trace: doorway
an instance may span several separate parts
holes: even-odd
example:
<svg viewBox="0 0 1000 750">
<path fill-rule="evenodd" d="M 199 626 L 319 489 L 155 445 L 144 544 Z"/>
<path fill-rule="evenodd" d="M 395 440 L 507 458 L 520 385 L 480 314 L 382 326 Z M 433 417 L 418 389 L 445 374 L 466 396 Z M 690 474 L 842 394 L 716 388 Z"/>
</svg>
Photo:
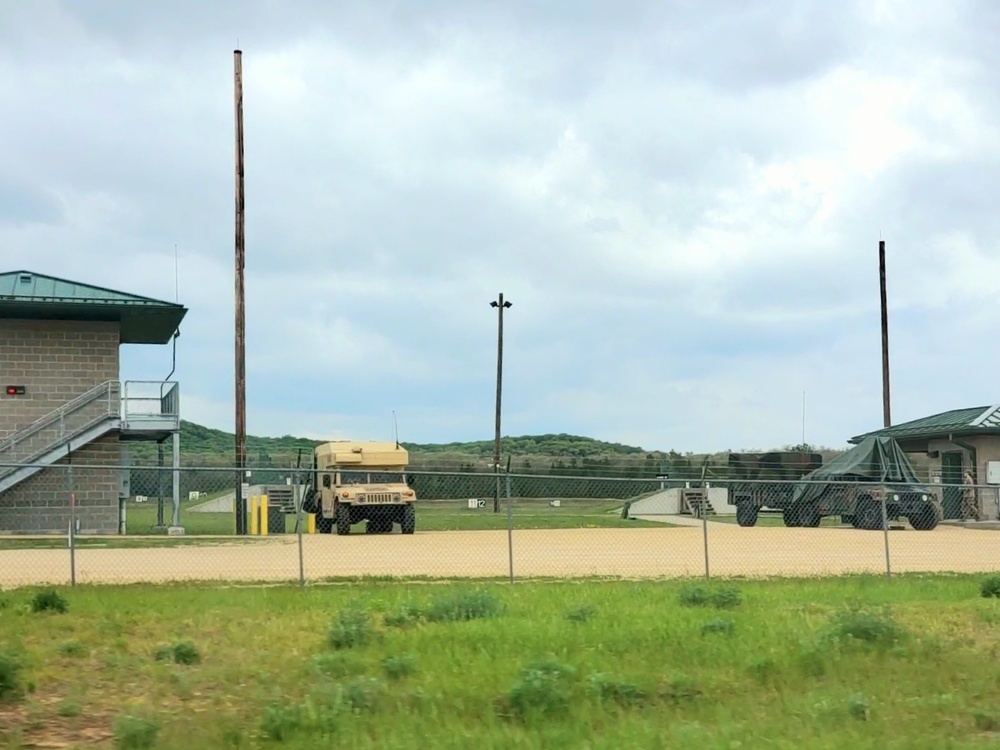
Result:
<svg viewBox="0 0 1000 750">
<path fill-rule="evenodd" d="M 942 452 L 941 459 L 941 481 L 944 486 L 942 501 L 944 519 L 961 519 L 963 470 L 964 466 L 964 453 L 960 451 Z"/>
</svg>

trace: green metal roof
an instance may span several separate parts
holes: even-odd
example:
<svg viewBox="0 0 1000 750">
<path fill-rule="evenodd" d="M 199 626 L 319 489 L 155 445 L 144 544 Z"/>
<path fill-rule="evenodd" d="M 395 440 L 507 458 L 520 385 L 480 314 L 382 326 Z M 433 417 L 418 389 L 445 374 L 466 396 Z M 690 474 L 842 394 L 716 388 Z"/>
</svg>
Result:
<svg viewBox="0 0 1000 750">
<path fill-rule="evenodd" d="M 849 439 L 850 443 L 859 443 L 869 436 L 908 439 L 945 437 L 950 434 L 955 436 L 981 434 L 1000 434 L 1000 405 L 963 408 L 948 411 L 863 434 Z"/>
<path fill-rule="evenodd" d="M 188 310 L 182 305 L 40 274 L 30 271 L 14 271 L 0 274 L 0 318 L 33 319 L 79 321 L 111 321 L 120 323 L 120 343 L 168 343 Z"/>
</svg>

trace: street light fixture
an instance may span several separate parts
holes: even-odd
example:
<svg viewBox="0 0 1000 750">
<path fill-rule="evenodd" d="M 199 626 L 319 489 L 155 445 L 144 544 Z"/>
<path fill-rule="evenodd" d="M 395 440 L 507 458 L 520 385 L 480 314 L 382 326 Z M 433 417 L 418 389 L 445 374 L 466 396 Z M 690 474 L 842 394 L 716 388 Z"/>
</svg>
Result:
<svg viewBox="0 0 1000 750">
<path fill-rule="evenodd" d="M 498 310 L 498 339 L 496 393 L 495 420 L 495 430 L 493 464 L 495 476 L 494 512 L 499 514 L 500 506 L 500 463 L 501 441 L 501 409 L 502 375 L 503 331 L 503 314 L 504 310 L 511 307 L 511 302 L 505 301 L 502 291 L 498 296 L 498 300 L 491 301 L 490 305 Z"/>
</svg>

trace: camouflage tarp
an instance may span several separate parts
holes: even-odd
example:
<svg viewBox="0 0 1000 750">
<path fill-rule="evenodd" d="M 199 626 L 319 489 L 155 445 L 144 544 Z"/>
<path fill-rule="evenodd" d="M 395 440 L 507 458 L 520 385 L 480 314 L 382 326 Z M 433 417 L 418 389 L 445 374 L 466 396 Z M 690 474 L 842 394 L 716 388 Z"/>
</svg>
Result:
<svg viewBox="0 0 1000 750">
<path fill-rule="evenodd" d="M 797 485 L 792 502 L 810 501 L 819 497 L 827 487 L 821 482 L 866 482 L 892 484 L 922 484 L 905 454 L 893 438 L 869 436 L 852 449 L 819 468 L 802 477 L 802 484 Z"/>
</svg>

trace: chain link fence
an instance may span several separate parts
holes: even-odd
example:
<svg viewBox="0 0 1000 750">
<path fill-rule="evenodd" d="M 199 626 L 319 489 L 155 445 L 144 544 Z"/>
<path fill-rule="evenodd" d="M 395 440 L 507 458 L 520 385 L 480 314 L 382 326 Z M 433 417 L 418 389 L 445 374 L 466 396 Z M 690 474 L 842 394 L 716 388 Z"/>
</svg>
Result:
<svg viewBox="0 0 1000 750">
<path fill-rule="evenodd" d="M 64 461 L 53 466 L 0 465 L 0 588 L 17 585 L 158 582 L 189 580 L 308 583 L 367 576 L 413 578 L 524 578 L 545 577 L 802 576 L 862 573 L 885 575 L 908 572 L 984 572 L 1000 570 L 1000 497 L 997 486 L 935 484 L 903 487 L 865 483 L 780 481 L 669 481 L 661 479 L 417 471 L 406 476 L 415 497 L 416 533 L 405 533 L 397 518 L 390 531 L 374 521 L 359 520 L 343 529 L 316 511 L 314 490 L 323 482 L 307 470 L 197 467 L 116 466 Z M 236 534 L 238 508 L 244 512 L 250 534 Z"/>
</svg>

